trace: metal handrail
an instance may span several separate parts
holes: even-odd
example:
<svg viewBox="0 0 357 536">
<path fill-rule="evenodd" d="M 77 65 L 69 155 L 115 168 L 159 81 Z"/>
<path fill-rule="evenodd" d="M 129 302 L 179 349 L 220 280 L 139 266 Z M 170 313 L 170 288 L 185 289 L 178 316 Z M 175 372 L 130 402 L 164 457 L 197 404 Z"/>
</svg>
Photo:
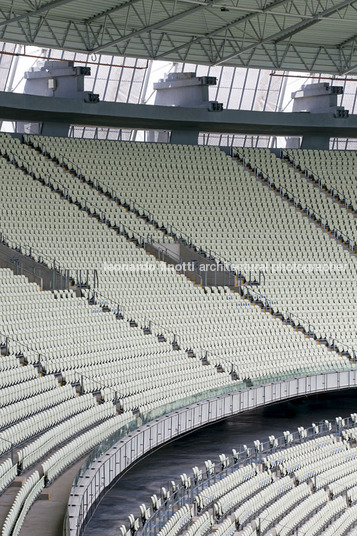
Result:
<svg viewBox="0 0 357 536">
<path fill-rule="evenodd" d="M 304 443 L 315 438 L 333 434 L 341 436 L 344 430 L 357 426 L 355 416 L 352 415 L 344 419 L 324 420 L 307 428 L 300 428 L 295 432 L 286 432 L 281 436 L 277 437 L 271 436 L 268 440 L 256 441 L 249 445 L 240 446 L 229 455 L 215 459 L 201 469 L 197 468 L 193 471 L 192 476 L 182 475 L 181 482 L 178 486 L 174 481 L 163 485 L 162 489 L 168 490 L 169 494 L 167 498 L 159 494 L 161 505 L 153 511 L 149 517 L 138 519 L 141 526 L 138 532 L 139 536 L 154 536 L 170 518 L 175 510 L 185 504 L 193 504 L 195 496 L 214 484 L 241 468 L 252 463 L 261 463 L 264 457 L 290 447 Z M 149 512 L 150 508 L 143 504 L 145 511 Z M 205 511 L 210 507 L 209 503 L 201 512 Z M 189 525 L 193 524 L 196 518 L 190 520 Z M 232 511 L 225 512 L 225 518 Z M 74 484 L 78 484 L 78 478 Z"/>
<path fill-rule="evenodd" d="M 293 446 L 298 445 L 317 437 L 322 437 L 334 432 L 341 434 L 342 430 L 338 428 L 336 421 L 329 421 L 325 420 L 316 425 L 304 429 L 304 435 L 301 430 L 292 433 L 286 432 L 289 436 L 281 436 L 263 441 L 259 440 L 248 446 L 239 445 L 239 451 L 225 457 L 224 462 L 220 459 L 211 461 L 210 467 L 201 468 L 198 479 L 194 474 L 179 486 L 175 490 L 149 518 L 142 525 L 142 529 L 137 533 L 141 536 L 155 536 L 176 509 L 175 507 L 178 501 L 181 505 L 189 503 L 193 505 L 193 500 L 200 492 L 226 477 L 237 470 L 252 463 L 261 463 L 263 457 Z M 344 420 L 350 428 L 350 422 L 356 423 L 349 417 Z M 227 510 L 224 515 L 225 519 L 230 514 L 232 510 Z M 205 512 L 211 505 L 210 502 L 201 512 Z M 163 487 L 167 489 L 173 488 L 171 483 Z M 192 526 L 196 518 L 190 520 L 188 526 Z"/>
<path fill-rule="evenodd" d="M 45 259 L 48 267 L 52 268 L 54 263 L 56 265 L 56 259 L 48 256 L 44 254 L 35 248 L 34 247 L 19 243 L 7 236 L 0 230 L 0 243 L 7 246 L 17 252 L 21 254 L 30 258 L 36 262 L 43 262 Z M 38 257 L 39 261 L 35 260 L 34 253 Z"/>
</svg>

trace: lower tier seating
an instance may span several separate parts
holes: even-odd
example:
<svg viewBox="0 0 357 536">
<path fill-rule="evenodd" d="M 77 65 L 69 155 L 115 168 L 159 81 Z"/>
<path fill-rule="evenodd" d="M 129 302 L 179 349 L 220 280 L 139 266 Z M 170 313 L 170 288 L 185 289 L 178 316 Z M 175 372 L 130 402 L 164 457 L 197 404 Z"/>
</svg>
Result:
<svg viewBox="0 0 357 536">
<path fill-rule="evenodd" d="M 145 523 L 148 523 L 150 534 L 161 536 L 216 534 L 220 536 L 292 536 L 298 534 L 310 536 L 339 534 L 355 534 L 356 520 L 357 488 L 355 479 L 356 471 L 356 426 L 345 423 L 342 431 L 326 421 L 325 432 L 314 425 L 308 434 L 300 433 L 292 446 L 283 441 L 270 443 L 270 447 L 263 447 L 276 450 L 263 458 L 251 459 L 237 461 L 236 452 L 233 448 L 233 466 L 229 456 L 220 455 L 217 469 L 212 461 L 205 462 L 205 469 L 194 468 L 193 476 L 182 475 L 181 479 L 184 487 L 188 490 L 186 494 L 180 491 L 184 505 L 174 513 L 171 502 L 177 500 L 178 486 L 173 487 L 172 495 L 165 490 L 166 496 L 165 502 L 152 497 L 153 516 L 144 523 L 141 534 L 147 535 Z M 282 470 L 282 460 L 296 461 L 296 466 L 308 467 L 312 458 L 319 453 L 324 456 L 324 466 L 318 476 L 314 474 L 304 481 L 299 478 L 299 471 L 293 471 L 287 475 Z M 140 518 L 130 515 L 131 525 L 140 528 Z M 122 536 L 129 534 L 123 525 L 120 529 Z M 340 456 L 343 451 L 351 456 Z M 142 504 L 141 511 L 146 511 L 146 506 Z M 351 415 L 350 423 L 356 422 Z"/>
</svg>

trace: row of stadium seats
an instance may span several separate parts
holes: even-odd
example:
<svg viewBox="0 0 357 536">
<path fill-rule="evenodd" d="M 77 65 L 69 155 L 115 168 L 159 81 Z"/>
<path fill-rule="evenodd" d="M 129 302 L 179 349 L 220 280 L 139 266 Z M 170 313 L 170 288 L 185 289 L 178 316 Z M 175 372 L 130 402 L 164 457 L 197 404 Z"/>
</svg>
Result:
<svg viewBox="0 0 357 536">
<path fill-rule="evenodd" d="M 2 536 L 17 536 L 20 531 L 27 512 L 38 495 L 41 491 L 44 485 L 44 476 L 40 477 L 39 471 L 34 471 L 27 479 L 23 486 L 18 492 L 2 527 Z"/>
<path fill-rule="evenodd" d="M 1 432 L 0 447 L 0 452 L 3 453 L 9 451 L 9 442 L 14 445 L 18 445 L 40 432 L 44 431 L 78 413 L 95 405 L 95 399 L 91 394 L 87 394 L 80 397 L 65 401 L 59 404 L 55 405 L 49 409 L 45 409 L 37 414 L 17 422 Z"/>
<path fill-rule="evenodd" d="M 198 512 L 205 508 L 214 501 L 241 483 L 256 477 L 257 473 L 257 469 L 255 464 L 249 464 L 239 469 L 222 480 L 202 491 L 195 497 L 195 502 L 197 504 Z"/>
<path fill-rule="evenodd" d="M 109 419 L 116 415 L 115 407 L 109 402 L 83 411 L 77 415 L 52 428 L 48 431 L 17 452 L 17 460 L 18 465 L 21 470 L 31 466 L 35 462 L 56 447 L 77 434 L 100 421 Z"/>
<path fill-rule="evenodd" d="M 38 413 L 38 412 L 58 404 L 76 397 L 76 393 L 74 389 L 71 385 L 67 385 L 59 389 L 55 390 L 52 394 L 51 398 L 48 397 L 48 393 L 43 393 L 33 396 L 24 405 L 23 401 L 16 402 L 10 405 L 0 408 L 0 430 L 29 416 Z"/>
<path fill-rule="evenodd" d="M 335 444 L 336 440 L 335 436 L 331 435 L 317 438 L 314 440 L 283 450 L 268 455 L 263 461 L 267 469 L 273 469 L 277 466 L 282 464 L 301 455 L 305 455 L 315 450 L 320 450 L 327 446 L 329 447 Z"/>
</svg>

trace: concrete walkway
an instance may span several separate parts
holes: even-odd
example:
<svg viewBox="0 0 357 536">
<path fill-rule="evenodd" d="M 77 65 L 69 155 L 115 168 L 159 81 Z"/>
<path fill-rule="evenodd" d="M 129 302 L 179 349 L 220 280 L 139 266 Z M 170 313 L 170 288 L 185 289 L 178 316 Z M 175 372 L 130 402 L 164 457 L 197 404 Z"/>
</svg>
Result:
<svg viewBox="0 0 357 536">
<path fill-rule="evenodd" d="M 72 466 L 66 471 L 49 486 L 43 490 L 42 495 L 46 495 L 46 499 L 41 497 L 36 500 L 26 517 L 24 523 L 20 532 L 20 536 L 62 536 L 63 521 L 73 480 L 80 467 L 88 455 L 87 453 L 76 464 Z M 47 500 L 46 494 L 49 494 L 49 499 Z"/>
</svg>

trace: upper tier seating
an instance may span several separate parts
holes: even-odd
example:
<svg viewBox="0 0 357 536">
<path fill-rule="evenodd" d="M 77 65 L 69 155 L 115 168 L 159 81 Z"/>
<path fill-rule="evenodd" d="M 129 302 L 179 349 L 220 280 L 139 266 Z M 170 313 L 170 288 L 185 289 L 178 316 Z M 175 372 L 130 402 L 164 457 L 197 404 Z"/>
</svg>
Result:
<svg viewBox="0 0 357 536">
<path fill-rule="evenodd" d="M 0 445 L 0 485 L 6 488 L 17 470 L 27 470 L 38 462 L 45 477 L 40 487 L 56 478 L 68 465 L 114 431 L 132 421 L 138 409 L 141 414 L 172 402 L 193 400 L 215 391 L 235 389 L 243 385 L 232 380 L 231 369 L 242 379 L 260 381 L 323 370 L 344 370 L 352 367 L 348 357 L 332 352 L 255 307 L 227 288 L 204 289 L 160 263 L 141 248 L 105 225 L 106 219 L 154 242 L 164 241 L 164 233 L 122 207 L 30 147 L 6 135 L 0 137 L 0 191 L 2 202 L 0 231 L 14 243 L 28 245 L 36 258 L 69 269 L 75 278 L 89 270 L 92 289 L 79 298 L 71 291 L 48 293 L 8 270 L 0 270 L 0 300 L 1 342 L 11 351 L 0 366 L 0 414 L 3 418 Z M 258 293 L 274 302 L 278 311 L 290 312 L 310 321 L 316 334 L 344 341 L 340 351 L 357 343 L 353 281 L 356 274 L 354 258 L 241 167 L 216 149 L 122 144 L 83 143 L 54 139 L 47 152 L 60 160 L 62 148 L 79 167 L 86 180 L 99 177 L 125 201 L 145 205 L 162 227 L 179 226 L 197 245 L 238 263 L 269 264 Z M 279 470 L 287 476 L 275 486 L 269 469 L 253 478 L 260 503 L 256 503 L 247 482 L 241 483 L 247 509 L 229 486 L 216 488 L 211 514 L 199 520 L 189 535 L 209 531 L 214 515 L 222 519 L 230 512 L 248 533 L 250 529 L 244 526 L 268 502 L 285 493 L 299 501 L 304 495 L 311 515 L 328 500 L 328 492 L 321 486 L 310 498 L 309 471 L 300 459 L 281 461 Z M 332 261 L 345 266 L 345 273 L 296 273 L 292 282 L 290 272 L 275 273 L 271 266 L 277 263 L 328 263 Z M 351 461 L 350 450 L 344 447 L 337 455 L 327 446 L 322 459 L 311 456 L 317 469 L 313 475 L 320 479 L 325 462 L 330 470 L 337 469 L 326 453 L 343 465 Z M 44 374 L 58 373 L 67 386 L 54 385 L 39 376 L 38 365 Z M 185 527 L 180 515 L 161 535 L 174 535 Z M 289 487 L 293 470 L 289 463 L 299 464 L 298 494 Z M 9 516 L 9 526 L 20 523 L 27 507 L 22 502 L 15 517 Z M 10 466 L 8 452 L 10 443 L 16 447 L 15 463 Z M 88 302 L 94 291 L 92 279 L 95 270 L 97 286 L 93 305 Z M 187 522 L 194 512 L 187 508 L 181 512 Z M 81 397 L 69 384 L 81 384 Z M 97 404 L 92 392 L 100 391 L 101 403 Z M 173 349 L 172 339 L 175 334 L 180 349 Z M 101 221 L 92 216 L 94 210 L 102 214 Z M 158 342 L 158 333 L 165 335 L 166 342 Z M 153 334 L 142 333 L 150 324 Z M 98 168 L 94 168 L 93 154 L 98 158 Z M 18 388 L 18 397 L 11 392 L 11 386 Z M 118 320 L 118 310 L 124 313 L 124 320 Z M 281 516 L 288 513 L 282 502 Z M 25 365 L 16 362 L 20 353 Z M 231 534 L 229 525 L 222 534 Z M 222 187 L 217 190 L 217 176 Z M 89 213 L 80 208 L 92 207 Z"/>
<path fill-rule="evenodd" d="M 0 182 L 0 189 L 5 209 L 0 218 L 0 224 L 6 235 L 13 236 L 17 242 L 31 245 L 35 249 L 44 251 L 48 257 L 55 258 L 60 265 L 72 270 L 97 269 L 100 293 L 110 298 L 110 309 L 120 306 L 127 318 L 136 320 L 143 327 L 151 319 L 155 333 L 164 332 L 171 338 L 174 331 L 179 337 L 181 349 L 192 348 L 199 356 L 208 351 L 211 365 L 222 365 L 229 374 L 233 363 L 241 379 L 247 378 L 273 376 L 278 377 L 286 373 L 309 372 L 319 369 L 336 369 L 349 367 L 348 359 L 337 355 L 287 327 L 243 301 L 239 295 L 224 290 L 205 293 L 201 287 L 192 285 L 184 276 L 163 268 L 158 261 L 84 212 L 58 195 L 15 168 L 4 160 L 0 160 L 4 173 Z M 83 348 L 70 352 L 61 342 L 57 343 L 52 330 L 44 330 L 41 340 L 37 341 L 38 336 L 25 333 L 25 329 L 19 331 L 12 320 L 15 316 L 6 314 L 5 328 L 9 335 L 18 333 L 17 337 L 31 347 L 36 344 L 40 353 L 46 354 L 47 360 L 46 366 L 49 371 L 71 369 L 72 354 L 78 355 L 79 365 Z M 120 269 L 122 263 L 134 267 L 136 271 Z M 104 332 L 95 344 L 102 350 Z M 11 175 L 11 191 L 7 179 L 5 171 Z M 6 218 L 6 210 L 11 210 L 14 218 Z M 54 364 L 59 351 L 61 356 L 61 363 Z M 119 269 L 111 271 L 107 265 L 117 265 Z M 259 335 L 259 339 L 252 338 L 252 325 L 255 333 Z M 22 222 L 25 215 L 23 225 L 13 224 L 14 220 Z M 216 376 L 218 382 L 231 382 Z M 42 158 L 30 148 L 24 149 Z M 24 304 L 19 304 L 18 311 L 23 311 Z M 36 204 L 28 201 L 36 197 Z M 113 343 L 108 350 L 118 347 Z M 71 175 L 63 172 L 64 178 Z"/>
<path fill-rule="evenodd" d="M 180 146 L 35 137 L 31 136 L 27 139 L 37 146 L 44 144 L 43 150 L 60 160 L 62 155 L 67 156 L 86 179 L 107 185 L 107 190 L 114 189 L 119 198 L 146 207 L 146 212 L 154 215 L 160 226 L 179 229 L 198 246 L 243 267 L 243 273 L 249 274 L 249 265 L 253 265 L 252 274 L 257 278 L 260 266 L 265 273 L 265 279 L 259 290 L 283 313 L 289 312 L 310 323 L 318 337 L 338 341 L 341 350 L 351 347 L 357 348 L 357 339 L 355 326 L 353 281 L 356 274 L 355 259 L 317 226 L 269 190 L 258 180 L 217 148 Z M 62 171 L 61 180 L 74 196 L 73 176 Z M 32 149 L 33 164 L 40 171 L 46 158 Z M 331 201 L 326 200 L 333 219 L 336 210 L 342 210 Z M 60 172 L 53 162 L 52 173 L 47 165 L 46 172 L 56 178 Z M 284 177 L 289 177 L 291 170 L 282 162 Z M 354 224 L 349 214 L 340 216 L 346 217 L 351 230 Z M 9 150 L 16 152 L 19 145 L 12 141 Z M 114 204 L 103 196 L 109 211 Z M 21 149 L 25 155 L 31 149 Z M 274 156 L 273 165 L 280 161 Z M 307 181 L 300 176 L 300 184 Z"/>
</svg>

